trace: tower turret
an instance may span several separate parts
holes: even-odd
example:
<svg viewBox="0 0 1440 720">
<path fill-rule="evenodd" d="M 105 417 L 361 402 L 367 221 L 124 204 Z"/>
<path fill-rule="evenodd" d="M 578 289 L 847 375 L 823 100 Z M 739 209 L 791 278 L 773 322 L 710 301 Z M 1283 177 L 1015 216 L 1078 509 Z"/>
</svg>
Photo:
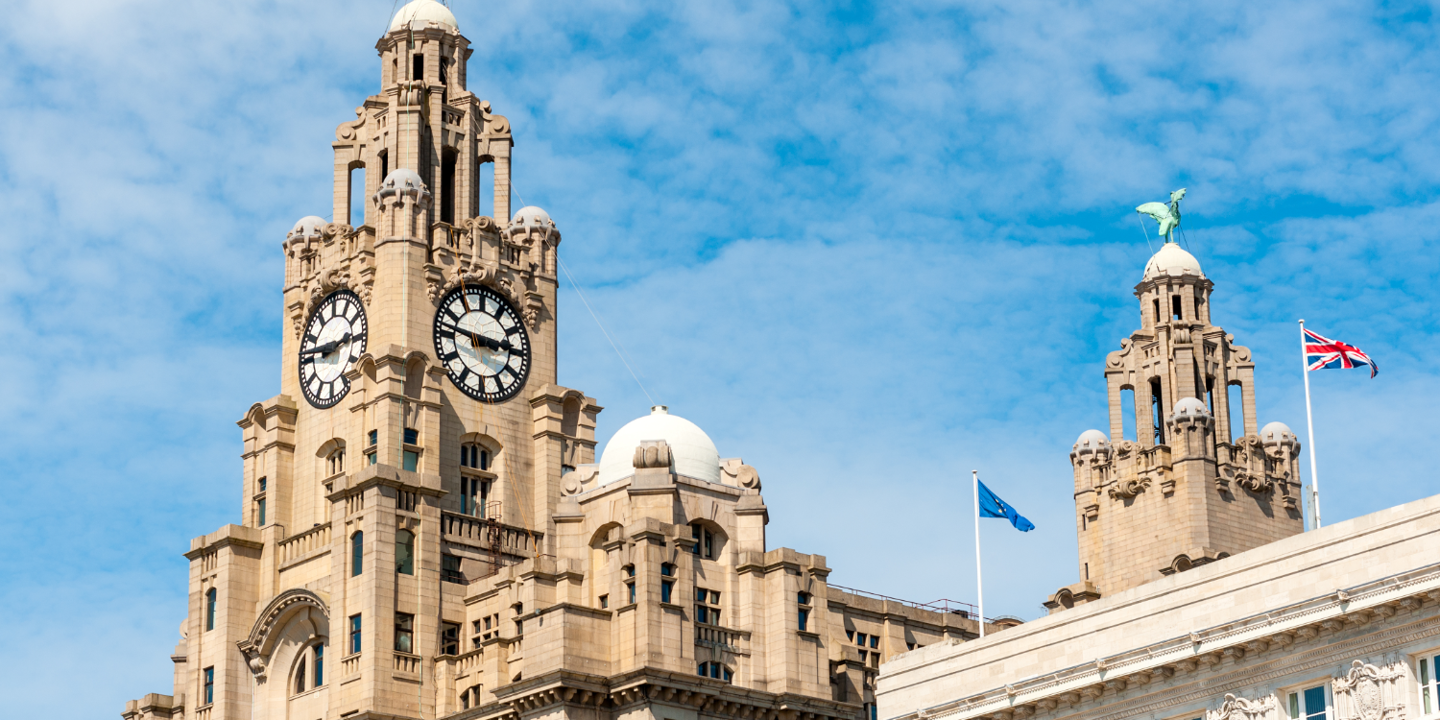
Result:
<svg viewBox="0 0 1440 720">
<path fill-rule="evenodd" d="M 1210 320 L 1211 283 L 1195 257 L 1173 242 L 1166 242 L 1147 264 L 1134 292 L 1140 304 L 1141 326 L 1105 359 L 1110 435 L 1092 429 L 1081 435 L 1071 452 L 1079 541 L 1081 583 L 1056 593 L 1046 605 L 1054 611 L 1104 594 L 1108 595 L 1303 531 L 1299 506 L 1298 442 L 1282 423 L 1267 424 L 1264 438 L 1256 430 L 1252 353 Z M 1124 394 L 1133 393 L 1134 437 L 1125 437 Z M 1230 405 L 1230 387 L 1239 389 L 1240 407 Z"/>
</svg>

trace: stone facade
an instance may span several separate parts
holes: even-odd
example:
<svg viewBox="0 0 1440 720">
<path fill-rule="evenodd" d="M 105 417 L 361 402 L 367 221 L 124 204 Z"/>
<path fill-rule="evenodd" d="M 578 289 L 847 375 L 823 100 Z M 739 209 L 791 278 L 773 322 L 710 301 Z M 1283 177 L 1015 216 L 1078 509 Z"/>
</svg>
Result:
<svg viewBox="0 0 1440 720">
<path fill-rule="evenodd" d="M 1275 422 L 1257 431 L 1254 397 L 1254 363 L 1248 348 L 1234 344 L 1234 336 L 1210 322 L 1210 296 L 1213 285 L 1194 258 L 1174 243 L 1166 243 L 1147 265 L 1134 293 L 1140 302 L 1142 327 L 1121 342 L 1121 349 L 1108 355 L 1105 366 L 1112 441 L 1097 429 L 1083 433 L 1071 451 L 1080 553 L 1080 582 L 1056 592 L 1045 605 L 1054 611 L 1115 593 L 1301 532 L 1303 528 L 1298 467 L 1299 443 L 1287 426 Z M 1133 392 L 1135 441 L 1123 438 L 1122 393 Z M 1227 387 L 1239 387 L 1242 407 L 1232 409 Z"/>
<path fill-rule="evenodd" d="M 173 691 L 129 702 L 125 720 L 363 720 L 367 718 L 582 718 L 586 720 L 694 720 L 702 716 L 760 720 L 873 719 L 875 678 L 881 660 L 924 645 L 977 637 L 979 620 L 966 610 L 906 603 L 831 586 L 825 557 L 768 547 L 759 473 L 739 459 L 722 459 L 705 433 L 662 408 L 621 428 L 597 464 L 595 427 L 600 405 L 582 392 L 556 384 L 556 224 L 538 207 L 509 211 L 511 138 L 508 122 L 466 89 L 469 45 L 449 10 L 433 0 L 404 6 L 379 44 L 383 88 L 336 131 L 333 222 L 307 216 L 286 236 L 280 395 L 252 406 L 239 422 L 244 441 L 239 525 L 229 525 L 191 542 L 188 608 L 174 655 Z M 441 333 L 448 293 L 484 289 L 483 322 Z M 364 217 L 349 218 L 352 172 L 366 171 Z M 465 389 L 456 378 L 475 357 L 500 367 Z M 493 197 L 494 217 L 480 216 L 481 197 Z M 493 187 L 480 187 L 484 164 L 493 164 Z M 513 393 L 501 390 L 523 372 Z"/>
<path fill-rule="evenodd" d="M 1137 403 L 1139 442 L 1110 442 L 1099 430 L 1085 432 L 1072 450 L 1082 578 L 1088 563 L 1089 577 L 1049 598 L 1050 616 L 975 643 L 937 645 L 902 655 L 882 666 L 877 693 L 881 715 L 888 720 L 1080 720 L 1392 720 L 1440 717 L 1440 691 L 1434 668 L 1440 657 L 1440 568 L 1432 551 L 1440 537 L 1440 495 L 1307 533 L 1299 532 L 1297 443 L 1287 427 L 1275 422 L 1255 433 L 1250 353 L 1208 320 L 1209 284 L 1193 257 L 1169 243 L 1151 261 L 1139 286 L 1144 327 L 1107 359 L 1113 433 L 1120 436 L 1119 391 L 1126 387 L 1155 387 L 1152 404 L 1165 412 L 1163 428 Z M 1223 394 L 1203 391 L 1237 381 L 1244 389 L 1244 435 L 1227 443 L 1232 414 Z M 1173 315 L 1161 321 L 1155 310 L 1169 306 Z"/>
</svg>

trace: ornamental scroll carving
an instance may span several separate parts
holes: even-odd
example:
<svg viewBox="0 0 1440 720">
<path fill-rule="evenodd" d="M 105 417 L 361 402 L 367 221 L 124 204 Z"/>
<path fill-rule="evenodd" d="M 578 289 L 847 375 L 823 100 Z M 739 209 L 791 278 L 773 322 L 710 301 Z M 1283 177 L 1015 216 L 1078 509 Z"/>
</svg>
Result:
<svg viewBox="0 0 1440 720">
<path fill-rule="evenodd" d="M 636 469 L 659 468 L 669 468 L 671 464 L 671 452 L 668 443 L 662 440 L 654 441 L 641 441 L 635 450 L 632 464 Z"/>
<path fill-rule="evenodd" d="M 1271 714 L 1278 706 L 1274 695 L 1268 695 L 1258 699 L 1237 698 L 1234 694 L 1226 694 L 1224 700 L 1218 709 L 1206 711 L 1205 720 L 1269 720 Z"/>
<path fill-rule="evenodd" d="M 1396 663 L 1383 668 L 1357 660 L 1352 661 L 1352 667 L 1346 675 L 1334 678 L 1332 685 L 1339 720 L 1399 720 L 1405 716 L 1396 684 L 1404 672 Z"/>
<path fill-rule="evenodd" d="M 727 480 L 726 484 L 734 485 L 754 490 L 761 490 L 761 485 L 757 471 L 751 466 L 744 464 L 742 459 L 735 458 L 721 460 L 721 470 Z"/>
<path fill-rule="evenodd" d="M 1150 480 L 1148 476 L 1138 476 L 1117 480 L 1110 488 L 1108 492 L 1111 498 L 1118 500 L 1134 498 L 1150 485 Z"/>
<path fill-rule="evenodd" d="M 305 320 L 324 297 L 337 290 L 348 289 L 356 292 L 367 306 L 371 303 L 374 277 L 373 258 L 369 249 L 363 246 L 361 235 L 355 228 L 343 223 L 328 223 L 321 226 L 290 232 L 284 244 L 288 264 L 293 268 L 296 286 L 301 290 L 301 300 L 290 306 L 292 329 L 298 339 L 301 335 Z"/>
<path fill-rule="evenodd" d="M 436 248 L 436 255 L 445 254 L 454 262 L 437 260 L 438 264 L 431 264 L 426 267 L 427 294 L 433 305 L 453 289 L 462 285 L 485 285 L 500 292 L 517 309 L 529 329 L 534 330 L 544 315 L 543 295 L 534 291 L 535 264 L 529 261 L 529 245 L 512 243 L 502 236 L 494 219 L 483 216 L 463 221 L 455 228 L 456 241 L 454 248 Z"/>
</svg>

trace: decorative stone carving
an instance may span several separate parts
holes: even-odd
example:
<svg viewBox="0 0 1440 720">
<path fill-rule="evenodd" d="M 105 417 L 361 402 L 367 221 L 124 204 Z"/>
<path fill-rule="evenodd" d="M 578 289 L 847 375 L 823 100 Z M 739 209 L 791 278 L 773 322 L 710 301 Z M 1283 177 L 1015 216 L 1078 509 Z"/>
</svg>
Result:
<svg viewBox="0 0 1440 720">
<path fill-rule="evenodd" d="M 1396 683 L 1404 673 L 1398 662 L 1382 668 L 1357 659 L 1352 662 L 1351 668 L 1346 675 L 1334 678 L 1332 685 L 1339 720 L 1389 720 L 1403 718 L 1404 714 Z"/>
<path fill-rule="evenodd" d="M 300 299 L 290 305 L 292 328 L 297 339 L 302 333 L 305 320 L 325 296 L 339 289 L 349 289 L 357 292 L 365 303 L 369 304 L 373 286 L 374 268 L 355 228 L 342 223 L 327 223 L 317 217 L 311 216 L 300 220 L 288 235 L 283 245 L 287 260 L 287 272 L 291 285 L 300 289 Z"/>
<path fill-rule="evenodd" d="M 321 617 L 318 623 L 312 614 L 311 619 L 316 635 L 328 636 L 328 609 L 324 600 L 316 593 L 303 589 L 291 589 L 280 594 L 260 613 L 248 637 L 237 642 L 237 646 L 246 660 L 247 665 L 258 681 L 264 682 L 266 676 L 268 660 L 278 640 L 277 631 L 295 614 L 313 611 Z"/>
<path fill-rule="evenodd" d="M 667 442 L 660 440 L 643 441 L 636 447 L 633 459 L 633 466 L 638 469 L 655 468 L 669 468 L 671 464 L 671 452 Z"/>
<path fill-rule="evenodd" d="M 1268 720 L 1272 711 L 1278 706 L 1274 695 L 1269 695 L 1255 700 L 1243 698 L 1238 698 L 1232 694 L 1226 694 L 1218 709 L 1206 711 L 1205 720 Z"/>
<path fill-rule="evenodd" d="M 761 490 L 761 485 L 758 473 L 753 467 L 743 464 L 743 460 L 738 458 L 722 459 L 721 468 L 725 483 L 742 487 L 753 490 Z"/>
<path fill-rule="evenodd" d="M 1109 489 L 1109 494 L 1112 499 L 1120 500 L 1134 498 L 1151 484 L 1148 475 L 1117 480 Z"/>
</svg>

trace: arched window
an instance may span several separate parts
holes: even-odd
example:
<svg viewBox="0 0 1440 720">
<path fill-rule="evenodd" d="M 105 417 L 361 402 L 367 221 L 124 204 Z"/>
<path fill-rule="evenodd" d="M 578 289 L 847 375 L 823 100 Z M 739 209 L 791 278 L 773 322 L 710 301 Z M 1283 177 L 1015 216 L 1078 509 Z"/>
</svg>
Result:
<svg viewBox="0 0 1440 720">
<path fill-rule="evenodd" d="M 324 686 L 324 643 L 309 646 L 302 650 L 296 664 L 292 682 L 292 691 L 294 695 Z"/>
<path fill-rule="evenodd" d="M 461 449 L 461 466 L 485 471 L 489 470 L 489 451 L 481 444 L 474 442 L 463 443 Z"/>
<path fill-rule="evenodd" d="M 215 623 L 216 609 L 218 593 L 217 589 L 212 587 L 206 592 L 206 625 L 205 630 L 209 631 L 214 629 Z"/>
<path fill-rule="evenodd" d="M 732 674 L 731 670 L 720 662 L 711 661 L 707 662 L 699 663 L 697 667 L 697 674 L 702 677 L 707 677 L 722 680 L 727 683 L 732 682 Z"/>
<path fill-rule="evenodd" d="M 396 533 L 396 551 L 397 573 L 402 574 L 414 575 L 414 536 L 412 532 L 402 529 Z"/>
<path fill-rule="evenodd" d="M 717 543 L 715 533 L 698 522 L 691 525 L 692 537 L 696 540 L 691 552 L 705 559 L 715 559 Z"/>
<path fill-rule="evenodd" d="M 328 475 L 334 475 L 343 472 L 345 467 L 345 450 L 343 446 L 331 451 L 327 459 L 328 471 Z"/>
<path fill-rule="evenodd" d="M 357 531 L 351 535 L 351 576 L 358 576 L 362 573 L 363 567 L 363 531 Z"/>
</svg>

